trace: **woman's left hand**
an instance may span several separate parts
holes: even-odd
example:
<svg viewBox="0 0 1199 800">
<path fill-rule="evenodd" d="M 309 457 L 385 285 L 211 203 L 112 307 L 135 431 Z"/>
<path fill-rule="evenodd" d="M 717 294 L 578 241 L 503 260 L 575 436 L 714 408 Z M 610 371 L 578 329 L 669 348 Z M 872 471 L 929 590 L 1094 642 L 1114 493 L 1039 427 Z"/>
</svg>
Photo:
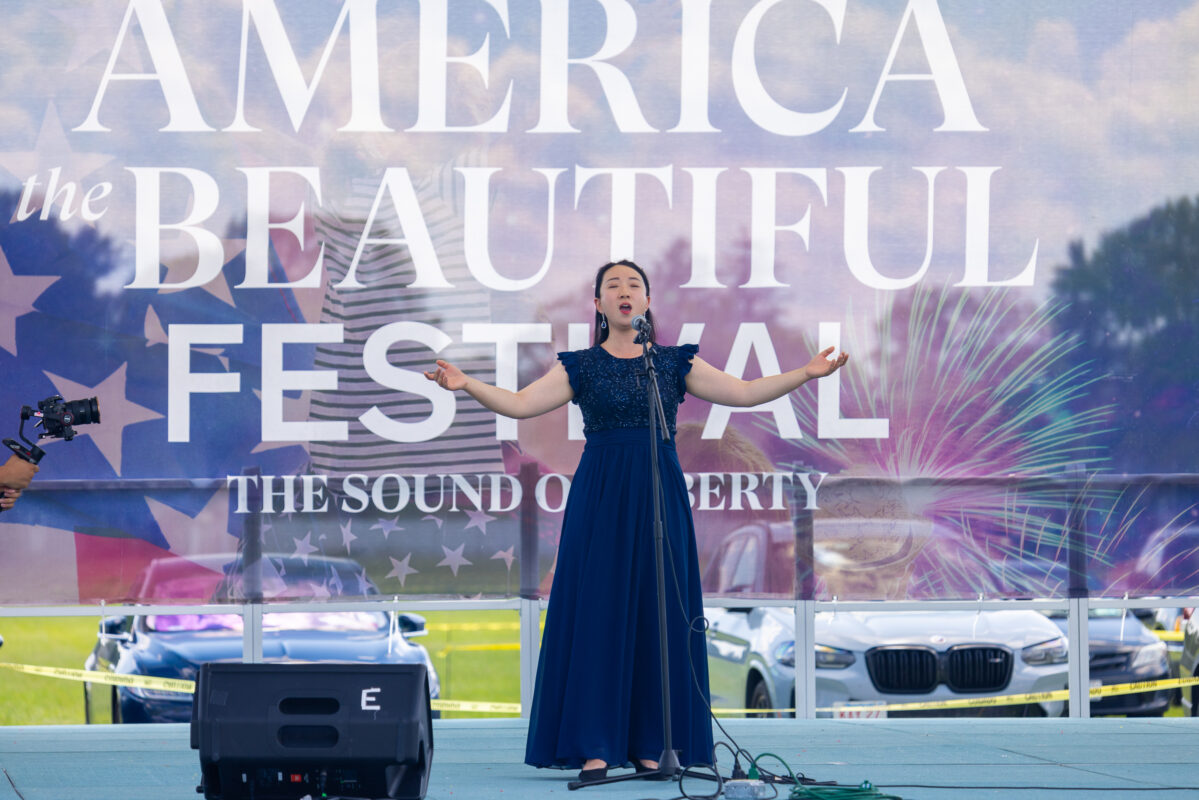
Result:
<svg viewBox="0 0 1199 800">
<path fill-rule="evenodd" d="M 814 356 L 805 367 L 805 371 L 810 378 L 821 378 L 830 375 L 846 363 L 849 356 L 844 351 L 834 358 L 828 358 L 834 351 L 836 347 L 829 347 Z"/>
</svg>

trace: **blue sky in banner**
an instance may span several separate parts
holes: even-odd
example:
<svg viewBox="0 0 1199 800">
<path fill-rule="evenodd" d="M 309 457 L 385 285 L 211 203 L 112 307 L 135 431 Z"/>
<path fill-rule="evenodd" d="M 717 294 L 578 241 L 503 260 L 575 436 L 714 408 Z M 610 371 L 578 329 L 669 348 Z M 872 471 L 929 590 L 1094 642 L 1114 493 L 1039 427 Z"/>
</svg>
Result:
<svg viewBox="0 0 1199 800">
<path fill-rule="evenodd" d="M 818 345 L 839 340 L 856 358 L 835 384 L 755 414 L 729 414 L 689 401 L 680 414 L 708 436 L 743 434 L 766 468 L 821 471 L 837 477 L 950 479 L 1180 469 L 1158 442 L 1194 440 L 1195 380 L 1183 369 L 1171 381 L 1108 365 L 1105 349 L 1087 345 L 1053 280 L 1077 241 L 1092 256 L 1110 234 L 1195 191 L 1199 162 L 1198 3 L 799 0 L 303 2 L 62 2 L 7 2 L 0 46 L 0 397 L 15 435 L 18 408 L 52 394 L 100 397 L 104 423 L 49 447 L 39 480 L 223 479 L 253 466 L 270 475 L 433 472 L 494 474 L 531 462 L 544 474 L 570 474 L 580 446 L 568 410 L 506 428 L 460 401 L 454 406 L 405 379 L 439 347 L 489 379 L 527 382 L 551 364 L 554 351 L 586 343 L 593 269 L 610 257 L 633 257 L 649 267 L 664 337 L 698 340 L 705 360 L 747 375 L 792 364 Z M 345 514 L 268 521 L 276 547 L 362 555 L 382 591 L 511 591 L 512 520 L 493 541 L 481 516 L 415 513 L 409 525 Z M 18 552 L 67 576 L 98 538 L 130 538 L 175 555 L 234 545 L 243 524 L 226 492 L 160 489 L 112 491 L 102 503 L 85 491 L 32 492 L 0 527 L 16 540 L 36 524 L 62 540 L 61 556 L 26 545 Z M 1060 564 L 1066 498 L 1038 496 L 1039 522 L 1015 519 L 1011 495 L 953 490 L 879 501 L 876 512 L 932 518 L 973 554 L 1017 558 L 1036 528 L 1040 555 Z M 1102 586 L 1130 586 L 1142 536 L 1191 524 L 1196 497 L 1129 490 L 1101 501 L 1093 540 Z M 1116 382 L 1152 387 L 1137 401 L 1175 428 L 1113 438 L 1121 407 L 1140 409 Z M 946 579 L 931 561 L 908 593 L 970 596 L 978 587 Z M 705 556 L 743 516 L 696 512 Z M 487 581 L 460 580 L 483 561 L 497 570 Z M 1184 565 L 1170 587 L 1199 585 Z M 553 514 L 540 529 L 552 556 Z M 313 374 L 338 370 L 336 390 Z M 392 424 L 360 419 L 373 406 Z M 318 323 L 342 323 L 339 341 Z"/>
</svg>

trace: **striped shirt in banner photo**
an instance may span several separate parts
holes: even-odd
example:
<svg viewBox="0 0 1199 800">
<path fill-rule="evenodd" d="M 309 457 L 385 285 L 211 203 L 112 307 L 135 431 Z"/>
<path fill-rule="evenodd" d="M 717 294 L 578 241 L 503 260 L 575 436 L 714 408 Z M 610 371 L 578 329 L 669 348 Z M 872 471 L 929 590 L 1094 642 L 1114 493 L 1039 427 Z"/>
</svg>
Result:
<svg viewBox="0 0 1199 800">
<path fill-rule="evenodd" d="M 372 333 L 387 324 L 409 320 L 433 326 L 448 335 L 453 343 L 435 356 L 425 344 L 400 342 L 388 349 L 388 362 L 396 368 L 417 372 L 431 369 L 435 358 L 442 357 L 483 382 L 494 383 L 496 370 L 494 344 L 462 344 L 462 324 L 491 322 L 490 295 L 468 270 L 463 249 L 463 223 L 453 195 L 442 190 L 454 182 L 440 177 L 453 171 L 445 168 L 414 188 L 443 274 L 453 288 L 410 288 L 416 273 L 408 246 L 392 244 L 367 245 L 354 272 L 363 289 L 326 289 L 320 321 L 344 325 L 343 342 L 317 346 L 315 368 L 339 371 L 338 390 L 312 392 L 311 419 L 345 421 L 349 429 L 348 440 L 313 442 L 310 447 L 313 471 L 338 478 L 357 472 L 372 477 L 390 473 L 483 473 L 504 471 L 500 444 L 496 438 L 495 414 L 464 393 L 456 393 L 457 408 L 452 426 L 431 441 L 401 443 L 382 438 L 366 428 L 358 418 L 372 407 L 401 424 L 428 419 L 433 405 L 423 397 L 378 385 L 366 372 L 362 349 Z M 316 221 L 316 232 L 324 243 L 329 287 L 345 278 L 361 237 L 403 238 L 393 215 L 379 211 L 370 232 L 363 233 L 379 183 L 356 181 L 352 195 L 339 213 L 323 211 Z"/>
</svg>

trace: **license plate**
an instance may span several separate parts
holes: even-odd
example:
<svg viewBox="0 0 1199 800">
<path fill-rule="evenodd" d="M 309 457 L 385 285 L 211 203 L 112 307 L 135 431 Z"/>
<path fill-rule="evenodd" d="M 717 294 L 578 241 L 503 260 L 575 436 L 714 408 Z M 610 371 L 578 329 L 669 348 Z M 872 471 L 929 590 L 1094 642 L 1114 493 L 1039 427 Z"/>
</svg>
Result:
<svg viewBox="0 0 1199 800">
<path fill-rule="evenodd" d="M 865 718 L 876 719 L 886 719 L 887 715 L 885 707 L 867 701 L 842 701 L 833 703 L 834 713 L 834 718 L 841 719 L 861 719 Z"/>
</svg>

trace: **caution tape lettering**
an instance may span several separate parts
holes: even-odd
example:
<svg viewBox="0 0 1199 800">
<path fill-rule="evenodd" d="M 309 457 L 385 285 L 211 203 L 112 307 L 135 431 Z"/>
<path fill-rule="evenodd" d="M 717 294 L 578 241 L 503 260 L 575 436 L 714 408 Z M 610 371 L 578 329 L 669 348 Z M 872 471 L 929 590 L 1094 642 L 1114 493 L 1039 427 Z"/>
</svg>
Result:
<svg viewBox="0 0 1199 800">
<path fill-rule="evenodd" d="M 852 707 L 855 712 L 868 712 L 872 710 L 897 711 L 994 707 L 1056 701 L 1069 699 L 1069 689 L 1042 692 L 1026 693 L 1010 695 L 890 704 L 884 703 L 855 702 Z M 1199 685 L 1199 678 L 1178 678 L 1091 687 L 1088 695 L 1093 698 L 1139 693 L 1186 686 Z M 763 709 L 739 708 L 716 708 L 714 712 L 721 715 L 744 714 L 790 714 L 795 712 L 795 708 Z M 833 707 L 817 707 L 816 712 L 835 712 L 841 709 Z"/>
</svg>

